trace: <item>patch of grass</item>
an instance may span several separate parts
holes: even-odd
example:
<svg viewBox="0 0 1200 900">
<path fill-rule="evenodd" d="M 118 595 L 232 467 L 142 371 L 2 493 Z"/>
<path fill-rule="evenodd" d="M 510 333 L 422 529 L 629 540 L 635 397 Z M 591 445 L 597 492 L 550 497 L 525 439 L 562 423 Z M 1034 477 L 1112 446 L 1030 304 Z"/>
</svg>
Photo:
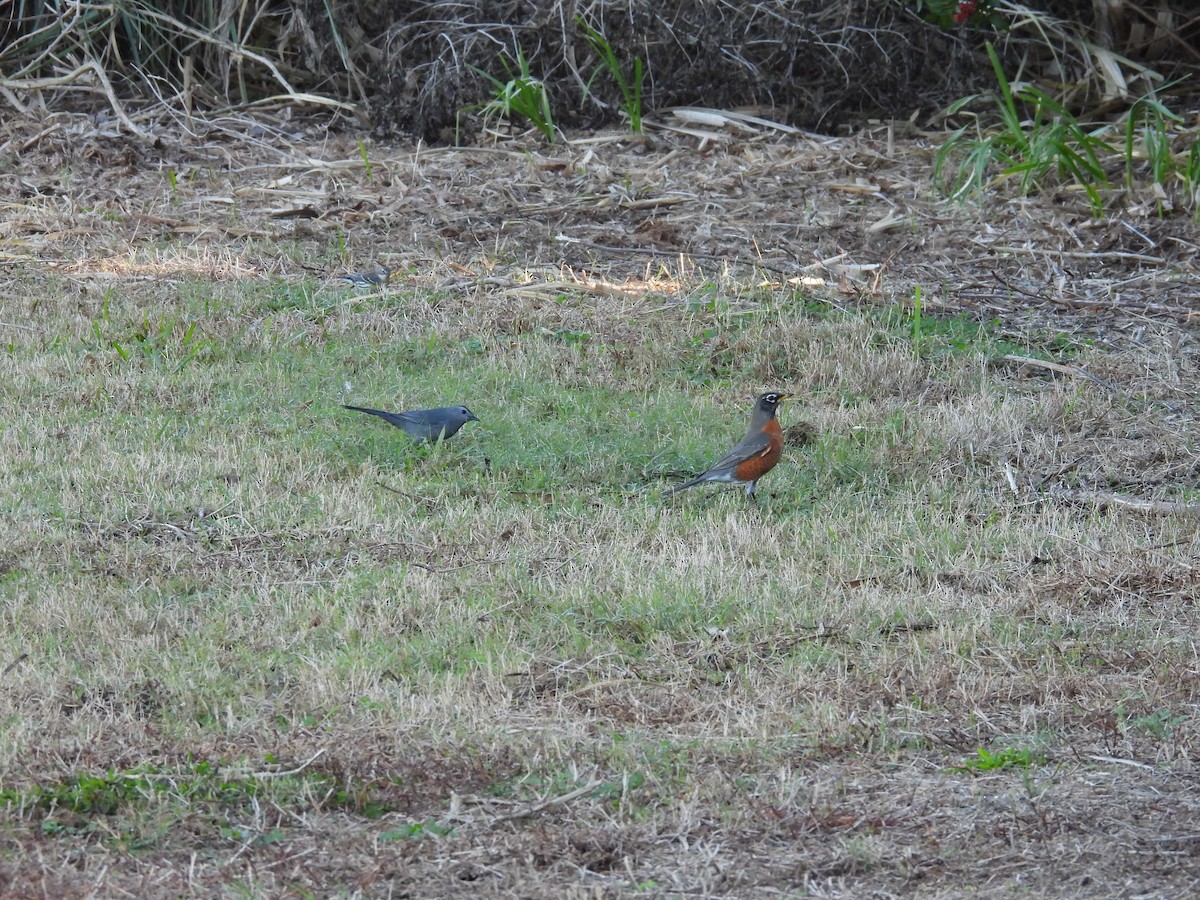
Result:
<svg viewBox="0 0 1200 900">
<path fill-rule="evenodd" d="M 976 757 L 965 761 L 957 771 L 982 773 L 1011 768 L 1015 768 L 1024 770 L 1041 763 L 1041 757 L 1029 748 L 1008 748 L 992 751 L 985 748 L 979 748 L 976 752 Z"/>
<path fill-rule="evenodd" d="M 378 839 L 382 841 L 397 841 L 444 837 L 453 833 L 453 829 L 435 822 L 417 822 L 398 829 L 390 829 L 379 834 Z"/>
<path fill-rule="evenodd" d="M 1135 101 L 1126 116 L 1124 154 L 1127 187 L 1132 190 L 1135 186 L 1135 174 L 1142 168 L 1159 190 L 1156 203 L 1160 217 L 1165 213 L 1172 189 L 1177 182 L 1182 188 L 1183 206 L 1192 208 L 1193 215 L 1200 216 L 1200 177 L 1200 141 L 1185 126 L 1185 118 L 1171 110 L 1154 91 Z M 1163 92 L 1173 86 L 1169 84 L 1162 87 Z M 1185 139 L 1189 134 L 1191 138 L 1190 146 Z"/>
<path fill-rule="evenodd" d="M 1188 722 L 1188 717 L 1166 709 L 1161 709 L 1145 715 L 1129 716 L 1125 722 L 1125 727 L 1131 730 L 1140 731 L 1160 741 L 1165 741 L 1171 738 L 1176 730 L 1182 725 Z"/>
<path fill-rule="evenodd" d="M 145 283 L 80 297 L 36 283 L 41 331 L 13 330 L 0 361 L 0 403 L 13 412 L 0 427 L 0 522 L 6 533 L 0 581 L 0 651 L 4 824 L 23 862 L 51 840 L 59 857 L 85 843 L 120 870 L 133 848 L 169 870 L 211 840 L 221 851 L 194 864 L 224 891 L 235 853 L 262 872 L 312 846 L 323 865 L 302 883 L 328 885 L 329 845 L 382 861 L 414 839 L 440 878 L 482 839 L 520 842 L 524 860 L 565 860 L 594 872 L 662 873 L 626 850 L 636 834 L 753 835 L 759 849 L 809 835 L 844 870 L 894 874 L 873 844 L 905 828 L 910 791 L 929 788 L 931 754 L 972 755 L 1004 734 L 1010 748 L 1068 746 L 1113 759 L 1182 759 L 1191 740 L 1190 693 L 1194 527 L 1067 504 L 1029 486 L 1067 467 L 1082 486 L 1128 472 L 1185 472 L 1198 434 L 1148 342 L 1120 352 L 1039 332 L 1021 352 L 1074 353 L 1148 402 L 1124 405 L 1078 381 L 1021 378 L 985 363 L 1008 346 L 993 323 L 933 315 L 926 296 L 882 310 L 802 306 L 789 289 L 726 290 L 700 275 L 653 309 L 561 290 L 536 300 L 503 292 L 420 292 L 361 302 L 315 282 Z M 744 435 L 754 394 L 777 386 L 794 392 L 780 423 L 807 426 L 749 504 L 740 490 L 709 486 L 662 503 L 660 489 L 709 464 Z M 417 447 L 387 424 L 340 409 L 344 401 L 397 409 L 463 401 L 481 417 L 443 445 Z M 928 791 L 942 849 L 954 832 L 971 858 L 1002 820 L 971 791 L 985 779 L 963 779 L 956 792 Z M 968 768 L 1014 789 L 1037 762 L 993 749 Z M 1062 786 L 1109 809 L 1084 778 L 1065 773 Z M 1155 777 L 1125 765 L 1113 777 Z M 708 865 L 679 849 L 680 865 Z"/>
<path fill-rule="evenodd" d="M 487 102 L 459 111 L 482 111 L 485 123 L 498 118 L 512 119 L 516 116 L 527 121 L 537 129 L 548 141 L 553 142 L 557 132 L 547 90 L 542 81 L 533 76 L 529 61 L 519 47 L 516 51 L 515 68 L 504 54 L 500 55 L 499 60 L 506 76 L 504 80 L 472 65 L 472 70 L 488 81 L 493 90 L 493 97 Z M 456 123 L 456 144 L 458 141 L 458 127 Z"/>
<path fill-rule="evenodd" d="M 1200 217 L 1200 137 L 1192 142 L 1186 157 L 1186 161 L 1182 172 L 1182 176 L 1191 202 L 1196 209 L 1195 217 Z"/>
<path fill-rule="evenodd" d="M 180 809 L 207 808 L 211 814 L 236 817 L 261 802 L 300 811 L 329 804 L 375 819 L 388 809 L 362 789 L 349 789 L 330 776 L 312 773 L 254 776 L 246 774 L 245 768 L 201 761 L 186 769 L 172 770 L 144 767 L 128 771 L 110 770 L 102 774 L 76 774 L 56 783 L 0 789 L 0 805 L 11 809 L 39 811 L 38 828 L 45 834 L 65 835 L 97 830 L 97 825 L 107 817 L 133 817 L 149 808 L 166 806 Z M 231 836 L 238 841 L 245 836 L 239 833 Z M 271 841 L 269 837 L 259 836 L 259 840 Z"/>
<path fill-rule="evenodd" d="M 363 162 L 365 178 L 370 181 L 372 170 L 372 165 L 365 142 L 360 139 L 356 142 L 359 155 Z"/>
<path fill-rule="evenodd" d="M 1024 83 L 1013 90 L 991 42 L 985 45 L 999 84 L 999 93 L 988 97 L 995 105 L 998 129 L 977 121 L 974 129 L 969 125 L 959 128 L 939 147 L 934 166 L 934 180 L 943 184 L 951 198 L 960 199 L 983 191 L 991 172 L 999 169 L 999 178 L 1017 177 L 1022 196 L 1041 189 L 1050 175 L 1071 181 L 1086 193 L 1093 213 L 1098 216 L 1104 208 L 1100 190 L 1110 183 L 1099 155 L 1114 151 L 1104 138 L 1108 126 L 1090 129 L 1076 119 L 1060 102 L 1036 86 Z M 947 109 L 947 116 L 957 115 L 981 97 L 973 95 L 958 100 Z"/>
<path fill-rule="evenodd" d="M 935 315 L 928 312 L 920 295 L 908 307 L 894 306 L 881 312 L 875 317 L 879 324 L 911 344 L 914 353 L 932 359 L 944 356 L 972 356 L 995 359 L 1011 354 L 1042 359 L 1070 359 L 1079 353 L 1086 341 L 1065 332 L 1034 332 L 1019 342 L 1004 336 L 998 321 L 983 321 L 968 315 Z"/>
<path fill-rule="evenodd" d="M 584 88 L 590 94 L 590 86 L 600 71 L 607 71 L 618 87 L 621 97 L 621 108 L 628 120 L 630 129 L 635 133 L 642 133 L 642 96 L 644 72 L 642 59 L 635 57 L 629 74 L 627 75 L 614 49 L 602 33 L 588 24 L 582 17 L 577 17 L 576 21 L 587 42 L 601 61 Z"/>
</svg>

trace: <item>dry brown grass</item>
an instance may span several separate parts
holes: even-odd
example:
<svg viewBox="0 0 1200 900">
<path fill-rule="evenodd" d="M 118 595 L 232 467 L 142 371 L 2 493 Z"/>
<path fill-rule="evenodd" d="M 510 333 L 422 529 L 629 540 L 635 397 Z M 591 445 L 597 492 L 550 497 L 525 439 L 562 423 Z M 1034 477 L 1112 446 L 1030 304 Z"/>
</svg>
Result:
<svg viewBox="0 0 1200 900">
<path fill-rule="evenodd" d="M 996 43 L 1008 70 L 1050 86 L 1072 109 L 1108 109 L 1196 73 L 1198 23 L 1187 0 L 1157 0 L 1153 8 L 1133 1 L 1047 0 L 1034 4 L 992 0 L 967 24 L 952 24 L 947 3 L 939 17 L 928 3 L 848 0 L 815 4 L 798 0 L 703 4 L 641 0 L 545 0 L 534 10 L 522 2 L 328 4 L 327 0 L 248 0 L 240 4 L 159 0 L 94 5 L 29 1 L 0 8 L 0 103 L 12 113 L 37 122 L 50 111 L 102 104 L 104 127 L 152 138 L 158 118 L 171 116 L 175 129 L 201 136 L 215 124 L 210 115 L 235 110 L 316 109 L 349 126 L 457 144 L 464 112 L 472 130 L 487 116 L 470 116 L 496 97 L 490 75 L 506 82 L 520 57 L 549 95 L 555 121 L 574 127 L 612 126 L 623 114 L 623 94 L 588 38 L 591 33 L 612 49 L 611 62 L 630 79 L 635 58 L 646 66 L 641 95 L 648 110 L 695 103 L 725 109 L 752 104 L 797 125 L 825 130 L 868 115 L 931 119 L 960 97 L 994 86 L 984 42 Z"/>
<path fill-rule="evenodd" d="M 947 210 L 928 200 L 926 147 L 867 133 L 856 138 L 683 138 L 485 152 L 372 147 L 369 178 L 350 144 L 231 149 L 228 170 L 184 143 L 137 149 L 60 129 L 6 136 L 26 144 L 5 218 L 2 384 L 0 593 L 2 894 L 16 896 L 115 895 L 609 896 L 926 895 L 1182 896 L 1194 892 L 1197 577 L 1195 520 L 1086 503 L 1103 494 L 1193 504 L 1196 476 L 1195 231 L 1190 222 L 1136 215 L 1090 224 L 1070 197 Z M 787 386 L 805 399 L 783 415 L 814 432 L 765 482 L 760 510 L 719 491 L 659 502 L 657 489 L 738 437 L 747 396 L 763 386 Z M 431 454 L 408 452 L 394 432 L 337 411 L 345 392 L 384 404 L 462 397 L 485 421 Z M 404 273 L 386 292 L 350 294 L 318 277 L 383 261 Z M 915 353 L 909 309 L 916 283 L 933 311 L 998 319 L 983 336 L 962 320 L 926 321 Z M 112 809 L 81 802 L 80 775 L 123 784 Z M 1004 355 L 1052 357 L 1076 374 L 1003 360 Z M 977 750 L 1013 754 L 1004 766 L 982 768 Z"/>
</svg>

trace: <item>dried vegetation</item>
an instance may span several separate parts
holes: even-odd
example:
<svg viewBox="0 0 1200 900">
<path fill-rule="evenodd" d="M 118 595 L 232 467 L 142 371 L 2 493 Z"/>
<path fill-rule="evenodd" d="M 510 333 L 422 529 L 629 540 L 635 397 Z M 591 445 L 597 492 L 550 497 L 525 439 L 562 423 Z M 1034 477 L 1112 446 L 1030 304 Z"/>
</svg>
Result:
<svg viewBox="0 0 1200 900">
<path fill-rule="evenodd" d="M 832 138 L 734 115 L 648 115 L 646 137 L 581 133 L 550 147 L 527 136 L 454 151 L 330 137 L 323 121 L 205 115 L 183 129 L 149 116 L 136 124 L 150 141 L 67 114 L 4 124 L 0 267 L 0 496 L 0 722 L 0 894 L 16 896 L 342 893 L 349 896 L 935 896 L 1184 896 L 1196 893 L 1197 605 L 1197 226 L 1139 186 L 1109 192 L 1101 219 L 1075 191 L 946 207 L 931 196 L 934 135 L 881 125 Z M 661 503 L 658 488 L 708 460 L 743 427 L 745 397 L 764 386 L 794 389 L 788 458 L 764 484 L 761 510 L 720 492 Z M 433 452 L 408 452 L 397 433 L 340 412 L 345 393 L 383 405 L 463 398 L 485 421 Z M 327 276 L 384 264 L 396 275 L 384 289 L 353 292 Z"/>
<path fill-rule="evenodd" d="M 1072 195 L 947 208 L 929 200 L 927 140 L 867 130 L 850 139 L 660 124 L 648 139 L 602 136 L 551 148 L 512 144 L 468 151 L 369 147 L 369 166 L 348 140 L 309 144 L 294 125 L 249 142 L 163 135 L 153 148 L 51 122 L 5 134 L 25 149 L 6 220 L 5 491 L 5 688 L 6 892 L 281 893 L 301 887 L 430 896 L 795 892 L 859 897 L 864 891 L 1005 894 L 1019 887 L 1062 894 L 1185 893 L 1193 889 L 1195 719 L 1195 343 L 1195 230 L 1185 219 L 1149 217 L 1131 194 L 1122 214 L 1094 222 Z M 806 399 L 785 417 L 807 423 L 756 513 L 729 496 L 660 507 L 653 488 L 705 459 L 740 426 L 743 393 L 782 383 Z M 337 419 L 344 382 L 375 395 L 460 388 L 489 425 L 429 458 L 398 457 L 395 436 Z M 386 291 L 344 293 L 323 276 L 381 261 L 399 273 Z M 914 286 L 923 286 L 924 332 L 913 337 Z M 1110 497 L 1180 506 L 1104 509 Z M 189 357 L 184 322 L 195 321 L 205 343 Z M 623 432 L 630 412 L 652 426 Z"/>
<path fill-rule="evenodd" d="M 400 132 L 442 144 L 456 141 L 460 112 L 486 102 L 492 88 L 484 72 L 500 77 L 504 63 L 528 58 L 533 76 L 546 86 L 558 123 L 576 128 L 610 125 L 619 119 L 620 93 L 613 80 L 595 76 L 602 60 L 586 35 L 593 28 L 626 66 L 638 57 L 645 65 L 644 105 L 649 110 L 686 106 L 768 109 L 779 122 L 826 131 L 867 115 L 901 119 L 935 116 L 952 101 L 993 85 L 982 41 L 996 40 L 1009 71 L 1062 86 L 1068 107 L 1091 112 L 1119 109 L 1148 88 L 1196 71 L 1198 22 L 1183 0 L 1159 0 L 1152 10 L 1130 1 L 1094 5 L 1083 0 L 1046 0 L 1035 8 L 1005 0 L 987 2 L 1001 33 L 983 19 L 970 28 L 945 27 L 929 11 L 940 4 L 846 0 L 833 3 L 650 2 L 646 0 L 522 3 L 505 0 L 475 0 L 469 3 L 415 3 L 397 0 L 332 5 L 322 0 L 259 0 L 241 5 L 147 0 L 109 6 L 30 0 L 0 11 L 0 99 L 32 118 L 70 102 L 105 100 L 125 129 L 139 134 L 149 106 L 190 128 L 193 111 L 319 105 L 336 121 L 372 125 L 378 137 Z"/>
</svg>

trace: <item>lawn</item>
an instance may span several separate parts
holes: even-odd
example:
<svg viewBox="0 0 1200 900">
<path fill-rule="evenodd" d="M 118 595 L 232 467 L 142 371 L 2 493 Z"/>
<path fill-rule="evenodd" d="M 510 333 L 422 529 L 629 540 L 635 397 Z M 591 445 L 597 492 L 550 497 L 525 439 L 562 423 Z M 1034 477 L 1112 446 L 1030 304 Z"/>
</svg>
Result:
<svg viewBox="0 0 1200 900">
<path fill-rule="evenodd" d="M 223 161 L 186 141 L 133 149 L 128 167 L 117 166 L 124 140 L 44 136 L 6 178 L 32 186 L 0 218 L 12 241 L 0 259 L 0 528 L 0 892 L 7 896 L 887 896 L 1182 896 L 1197 890 L 1197 533 L 1198 352 L 1187 316 L 1195 301 L 1195 226 L 1183 219 L 1090 222 L 1079 196 L 946 208 L 929 195 L 927 146 L 875 138 L 723 140 L 702 152 L 692 137 L 625 138 L 549 148 L 528 137 L 490 152 L 375 147 L 368 167 L 352 143 L 267 151 L 235 145 Z M 751 504 L 737 488 L 701 487 L 664 500 L 661 491 L 710 464 L 744 434 L 753 395 L 771 388 L 795 394 L 780 410 L 789 446 Z M 395 410 L 464 403 L 479 417 L 444 444 L 417 447 L 383 421 L 341 409 L 343 402 Z M 396 274 L 386 288 L 354 289 L 329 276 L 385 262 Z"/>
</svg>

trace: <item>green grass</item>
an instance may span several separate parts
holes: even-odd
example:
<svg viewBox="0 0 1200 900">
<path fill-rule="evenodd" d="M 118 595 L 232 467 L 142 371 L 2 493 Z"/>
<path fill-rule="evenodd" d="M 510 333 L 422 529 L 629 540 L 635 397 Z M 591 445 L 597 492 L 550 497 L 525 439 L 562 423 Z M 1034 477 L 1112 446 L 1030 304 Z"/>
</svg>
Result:
<svg viewBox="0 0 1200 900">
<path fill-rule="evenodd" d="M 1177 198 L 1183 208 L 1191 211 L 1194 218 L 1200 216 L 1200 142 L 1194 129 L 1188 129 L 1184 117 L 1174 111 L 1159 97 L 1159 93 L 1166 94 L 1176 83 L 1162 86 L 1161 91 L 1152 90 L 1134 102 L 1126 115 L 1124 149 L 1127 187 L 1131 190 L 1137 189 L 1136 175 L 1143 174 L 1160 189 L 1155 199 L 1158 215 L 1163 216 L 1167 210 L 1169 198 Z"/>
<path fill-rule="evenodd" d="M 697 814 L 721 833 L 845 835 L 869 869 L 881 859 L 872 841 L 900 821 L 897 780 L 910 792 L 957 764 L 1020 787 L 1054 773 L 1037 758 L 979 747 L 1033 747 L 1054 761 L 1084 745 L 1092 755 L 1173 761 L 1195 732 L 1187 680 L 1195 610 L 1183 602 L 1164 618 L 1163 604 L 1186 594 L 1195 529 L 1173 518 L 1154 525 L 1009 490 L 1004 466 L 1039 477 L 1074 459 L 1079 479 L 1181 464 L 1197 437 L 1190 421 L 1156 439 L 1154 463 L 1141 456 L 1156 407 L 1118 404 L 1091 382 L 1017 376 L 987 364 L 1008 352 L 1140 372 L 1155 371 L 1050 332 L 1018 345 L 993 326 L 913 307 L 841 311 L 780 294 L 737 306 L 701 281 L 679 303 L 642 318 L 565 293 L 554 303 L 446 295 L 400 290 L 367 300 L 308 281 L 214 284 L 199 280 L 72 298 L 60 284 L 38 287 L 39 328 L 12 331 L 0 360 L 1 486 L 0 667 L 14 661 L 0 705 L 0 817 L 21 841 L 87 842 L 117 865 L 136 852 L 196 862 L 207 878 L 231 891 L 229 858 L 267 860 L 325 841 L 378 854 L 416 839 L 432 855 L 564 823 L 580 865 L 614 867 L 612 845 L 635 834 L 674 834 Z M 796 393 L 780 414 L 785 428 L 806 420 L 815 433 L 762 482 L 756 507 L 735 490 L 697 489 L 664 502 L 661 490 L 709 464 L 743 434 L 752 395 L 772 387 Z M 383 422 L 341 409 L 344 401 L 390 409 L 466 402 L 480 418 L 443 445 L 416 447 Z M 813 770 L 839 778 L 813 788 Z"/>
<path fill-rule="evenodd" d="M 501 78 L 476 67 L 471 67 L 475 73 L 486 80 L 491 87 L 492 97 L 487 102 L 460 110 L 460 118 L 462 112 L 482 112 L 485 124 L 500 117 L 511 121 L 515 116 L 523 119 L 533 126 L 550 142 L 554 142 L 557 131 L 547 89 L 543 81 L 533 76 L 529 60 L 518 46 L 515 60 L 512 64 L 505 53 L 498 57 L 505 77 Z M 456 143 L 458 128 L 456 124 Z"/>
<path fill-rule="evenodd" d="M 991 751 L 984 748 L 978 748 L 975 758 L 969 759 L 961 766 L 961 771 L 983 773 L 1012 767 L 1020 769 L 1028 769 L 1038 761 L 1036 753 L 1028 748 L 1009 748 Z"/>
<path fill-rule="evenodd" d="M 999 87 L 995 94 L 965 96 L 948 107 L 946 117 L 963 115 L 981 99 L 994 106 L 993 114 L 972 113 L 976 120 L 953 131 L 939 148 L 935 158 L 933 178 L 950 198 L 962 199 L 977 195 L 1009 179 L 1015 179 L 1023 196 L 1069 184 L 1086 195 L 1094 217 L 1102 215 L 1106 201 L 1102 192 L 1111 186 L 1109 173 L 1123 167 L 1128 193 L 1146 192 L 1161 218 L 1177 206 L 1197 217 L 1200 213 L 1197 201 L 1200 170 L 1200 143 L 1182 115 L 1171 109 L 1163 99 L 1179 82 L 1171 82 L 1140 97 L 1131 104 L 1120 127 L 1105 123 L 1094 125 L 1079 120 L 1061 100 L 1034 84 L 1011 84 L 991 43 L 986 46 Z"/>
<path fill-rule="evenodd" d="M 591 85 L 600 71 L 607 71 L 617 86 L 621 99 L 620 105 L 627 118 L 631 132 L 642 133 L 643 104 L 642 99 L 644 71 L 642 59 L 635 57 L 627 74 L 615 50 L 602 32 L 589 25 L 583 17 L 576 17 L 576 24 L 599 61 L 585 88 L 585 97 L 591 94 Z"/>
<path fill-rule="evenodd" d="M 998 93 L 986 97 L 995 107 L 995 123 L 979 121 L 973 130 L 969 124 L 958 129 L 940 147 L 935 160 L 934 180 L 942 182 L 950 196 L 958 199 L 981 192 L 997 169 L 996 179 L 1016 178 L 1023 196 L 1057 183 L 1069 182 L 1086 193 L 1093 215 L 1099 216 L 1105 206 L 1101 192 L 1110 182 L 1101 159 L 1114 151 L 1107 141 L 1108 126 L 1090 127 L 1076 118 L 1059 100 L 1033 84 L 1011 85 L 990 42 L 986 47 L 998 83 Z M 956 101 L 947 109 L 947 116 L 957 115 L 980 98 L 974 94 Z"/>
</svg>

